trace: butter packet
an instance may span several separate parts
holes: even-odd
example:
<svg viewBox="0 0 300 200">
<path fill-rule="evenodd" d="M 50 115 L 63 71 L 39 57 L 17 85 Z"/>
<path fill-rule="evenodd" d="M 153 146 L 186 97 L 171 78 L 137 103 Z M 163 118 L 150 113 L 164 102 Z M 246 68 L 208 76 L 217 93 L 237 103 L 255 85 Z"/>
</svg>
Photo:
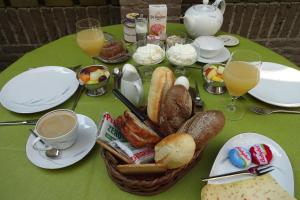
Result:
<svg viewBox="0 0 300 200">
<path fill-rule="evenodd" d="M 154 157 L 154 149 L 150 147 L 136 148 L 131 145 L 123 136 L 121 132 L 118 130 L 114 124 L 114 120 L 110 114 L 108 113 L 104 113 L 103 118 L 100 124 L 100 126 L 98 130 L 98 135 L 97 139 L 102 141 L 109 145 L 111 147 L 116 151 L 123 155 L 125 154 L 132 162 L 137 164 L 146 163 L 153 161 Z"/>
</svg>

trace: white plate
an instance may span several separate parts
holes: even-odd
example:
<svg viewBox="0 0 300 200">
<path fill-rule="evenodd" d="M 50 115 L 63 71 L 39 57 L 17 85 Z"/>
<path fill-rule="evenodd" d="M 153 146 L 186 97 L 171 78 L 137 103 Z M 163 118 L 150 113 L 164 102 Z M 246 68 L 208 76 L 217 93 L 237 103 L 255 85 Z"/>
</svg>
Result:
<svg viewBox="0 0 300 200">
<path fill-rule="evenodd" d="M 260 81 L 256 87 L 249 91 L 249 94 L 262 101 L 273 105 L 285 107 L 300 107 L 300 71 L 280 64 L 267 62 L 263 62 L 261 71 L 260 76 Z"/>
<path fill-rule="evenodd" d="M 26 71 L 16 76 L 6 83 L 0 93 L 0 103 L 6 108 L 11 111 L 19 113 L 33 113 L 43 111 L 54 107 L 62 103 L 71 97 L 78 88 L 79 83 L 76 77 L 76 73 L 68 68 L 56 66 L 45 66 Z"/>
<path fill-rule="evenodd" d="M 199 62 L 204 63 L 221 63 L 227 61 L 230 57 L 230 51 L 226 48 L 224 47 L 221 51 L 216 57 L 212 58 L 204 58 L 200 56 L 202 55 L 199 55 L 198 60 Z"/>
<path fill-rule="evenodd" d="M 292 167 L 288 157 L 283 149 L 276 142 L 269 138 L 265 136 L 259 134 L 253 133 L 243 133 L 238 135 L 237 135 L 232 138 L 225 143 L 219 152 L 216 158 L 210 173 L 210 176 L 231 172 L 242 170 L 232 165 L 227 157 L 229 150 L 236 146 L 240 146 L 244 147 L 248 149 L 252 146 L 256 144 L 265 144 L 269 146 L 273 154 L 273 158 L 270 164 L 276 168 L 270 173 L 279 184 L 292 196 L 294 196 L 294 180 Z M 220 184 L 232 182 L 244 179 L 251 178 L 251 176 L 243 175 L 238 176 L 216 180 L 211 180 L 207 182 L 210 184 Z"/>
<path fill-rule="evenodd" d="M 37 151 L 32 148 L 32 143 L 35 138 L 32 134 L 29 137 L 26 146 L 26 150 L 27 158 L 35 165 L 42 168 L 49 169 L 57 169 L 69 166 L 77 162 L 86 156 L 95 144 L 97 135 L 97 127 L 93 120 L 86 116 L 79 114 L 77 114 L 79 124 L 78 131 L 78 137 L 75 143 L 69 148 L 61 151 L 60 157 L 53 159 L 47 157 L 43 151 Z M 40 146 L 44 146 L 43 145 L 39 143 Z"/>
<path fill-rule="evenodd" d="M 239 44 L 239 39 L 231 35 L 220 35 L 216 37 L 219 38 L 223 41 L 225 46 L 229 46 L 230 47 L 235 46 Z"/>
</svg>

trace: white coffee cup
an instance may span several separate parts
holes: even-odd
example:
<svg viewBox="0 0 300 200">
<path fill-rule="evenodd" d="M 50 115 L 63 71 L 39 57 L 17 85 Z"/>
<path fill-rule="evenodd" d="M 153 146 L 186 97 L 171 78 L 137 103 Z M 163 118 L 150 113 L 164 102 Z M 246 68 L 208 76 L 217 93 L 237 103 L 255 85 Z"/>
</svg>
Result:
<svg viewBox="0 0 300 200">
<path fill-rule="evenodd" d="M 201 36 L 197 38 L 196 38 L 194 42 L 193 43 L 197 50 L 199 55 L 200 56 L 204 58 L 213 58 L 219 55 L 221 51 L 224 47 L 224 42 L 220 39 L 213 36 Z"/>
<path fill-rule="evenodd" d="M 66 149 L 73 145 L 77 139 L 78 133 L 77 128 L 78 130 L 78 120 L 75 112 L 71 110 L 65 109 L 59 109 L 47 113 L 40 118 L 37 123 L 34 130 L 38 137 L 32 142 L 32 145 L 35 150 L 44 151 L 52 148 L 61 149 Z M 37 144 L 41 139 L 45 144 L 44 148 Z"/>
</svg>

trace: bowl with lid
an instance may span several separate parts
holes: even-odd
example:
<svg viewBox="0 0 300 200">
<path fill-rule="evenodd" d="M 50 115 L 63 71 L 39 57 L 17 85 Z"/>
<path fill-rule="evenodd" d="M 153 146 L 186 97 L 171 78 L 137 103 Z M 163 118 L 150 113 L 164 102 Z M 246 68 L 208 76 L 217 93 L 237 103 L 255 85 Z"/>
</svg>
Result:
<svg viewBox="0 0 300 200">
<path fill-rule="evenodd" d="M 193 43 L 197 50 L 199 55 L 200 56 L 204 58 L 213 58 L 217 56 L 221 51 L 224 47 L 224 43 L 221 39 L 211 36 L 201 36 L 197 38 L 196 38 L 194 42 Z"/>
</svg>

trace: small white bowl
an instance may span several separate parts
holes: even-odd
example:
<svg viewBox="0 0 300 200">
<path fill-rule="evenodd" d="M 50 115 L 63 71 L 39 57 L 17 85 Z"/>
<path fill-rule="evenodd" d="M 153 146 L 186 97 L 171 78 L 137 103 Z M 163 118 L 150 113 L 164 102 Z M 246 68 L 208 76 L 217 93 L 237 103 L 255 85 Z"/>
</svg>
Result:
<svg viewBox="0 0 300 200">
<path fill-rule="evenodd" d="M 203 57 L 204 58 L 213 58 L 217 56 L 221 51 L 224 47 L 224 43 L 221 39 L 211 36 L 201 36 L 197 38 L 196 38 L 193 44 L 197 49 L 199 56 Z"/>
</svg>

